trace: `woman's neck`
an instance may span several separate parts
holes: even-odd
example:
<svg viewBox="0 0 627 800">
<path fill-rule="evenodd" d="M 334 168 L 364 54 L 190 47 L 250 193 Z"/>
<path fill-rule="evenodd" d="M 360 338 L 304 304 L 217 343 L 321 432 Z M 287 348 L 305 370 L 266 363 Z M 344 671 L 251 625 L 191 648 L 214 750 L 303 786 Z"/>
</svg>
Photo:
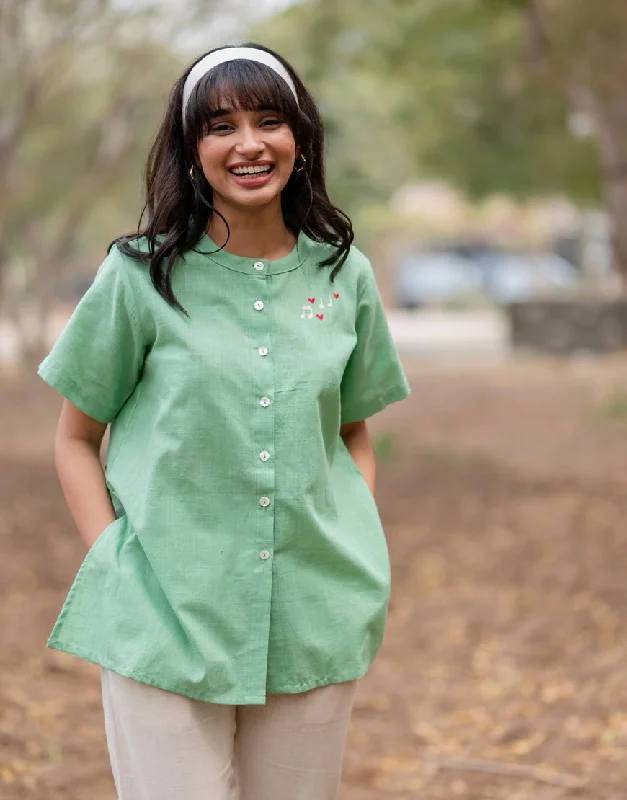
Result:
<svg viewBox="0 0 627 800">
<path fill-rule="evenodd" d="M 219 214 L 212 214 L 208 225 L 207 232 L 210 238 L 219 245 L 228 240 L 224 248 L 226 252 L 245 257 L 275 260 L 285 257 L 293 250 L 297 238 L 285 226 L 280 205 L 247 210 L 217 207 L 228 221 L 229 231 Z"/>
</svg>

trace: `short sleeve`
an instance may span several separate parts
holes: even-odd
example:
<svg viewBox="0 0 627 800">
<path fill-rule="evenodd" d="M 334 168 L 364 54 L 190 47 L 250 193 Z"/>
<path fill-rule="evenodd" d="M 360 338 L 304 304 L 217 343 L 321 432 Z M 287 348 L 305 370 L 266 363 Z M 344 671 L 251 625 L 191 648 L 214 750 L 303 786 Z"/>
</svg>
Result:
<svg viewBox="0 0 627 800">
<path fill-rule="evenodd" d="M 100 266 L 93 282 L 78 304 L 52 350 L 38 368 L 38 374 L 47 383 L 88 415 L 104 423 L 111 422 L 117 415 L 137 384 L 141 373 L 146 346 L 137 313 L 129 272 L 129 265 L 115 247 Z"/>
<path fill-rule="evenodd" d="M 410 395 L 411 391 L 390 332 L 385 311 L 370 263 L 367 262 L 366 276 L 357 303 L 355 326 L 357 341 L 346 366 L 341 384 L 341 423 L 346 424 L 364 419 L 377 413 L 393 402 L 399 401 Z"/>
</svg>

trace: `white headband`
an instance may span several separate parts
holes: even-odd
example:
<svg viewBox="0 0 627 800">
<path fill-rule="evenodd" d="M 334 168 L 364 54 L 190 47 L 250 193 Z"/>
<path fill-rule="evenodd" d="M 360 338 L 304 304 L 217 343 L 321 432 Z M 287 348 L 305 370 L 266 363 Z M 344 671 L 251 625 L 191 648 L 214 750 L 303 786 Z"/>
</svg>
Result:
<svg viewBox="0 0 627 800">
<path fill-rule="evenodd" d="M 298 104 L 298 98 L 294 84 L 289 74 L 283 65 L 271 54 L 255 48 L 239 47 L 230 47 L 212 52 L 200 60 L 192 69 L 186 79 L 183 92 L 182 109 L 183 120 L 185 120 L 185 113 L 189 99 L 194 88 L 204 75 L 220 64 L 239 59 L 249 60 L 266 65 L 276 72 L 288 85 Z"/>
</svg>

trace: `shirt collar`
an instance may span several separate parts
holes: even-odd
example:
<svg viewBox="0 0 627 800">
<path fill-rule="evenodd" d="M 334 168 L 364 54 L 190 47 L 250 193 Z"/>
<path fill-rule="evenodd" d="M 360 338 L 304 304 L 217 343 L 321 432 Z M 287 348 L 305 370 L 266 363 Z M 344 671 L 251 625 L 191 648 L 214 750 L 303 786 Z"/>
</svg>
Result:
<svg viewBox="0 0 627 800">
<path fill-rule="evenodd" d="M 221 249 L 205 232 L 193 250 L 226 268 L 239 272 L 260 277 L 287 272 L 298 268 L 307 258 L 309 247 L 308 237 L 301 231 L 299 235 L 295 246 L 289 254 L 281 259 L 273 260 L 245 257 L 233 254 Z"/>
</svg>

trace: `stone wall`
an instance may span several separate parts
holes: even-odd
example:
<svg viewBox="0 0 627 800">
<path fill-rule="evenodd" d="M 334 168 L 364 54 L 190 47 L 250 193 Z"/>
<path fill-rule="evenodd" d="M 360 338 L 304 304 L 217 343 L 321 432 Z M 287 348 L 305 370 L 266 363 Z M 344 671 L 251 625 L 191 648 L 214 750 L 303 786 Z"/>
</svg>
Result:
<svg viewBox="0 0 627 800">
<path fill-rule="evenodd" d="M 627 348 L 627 300 L 537 300 L 512 303 L 507 308 L 511 337 L 511 343 L 514 348 L 523 348 L 555 354 L 566 354 L 583 351 L 594 352 L 609 352 Z"/>
</svg>

